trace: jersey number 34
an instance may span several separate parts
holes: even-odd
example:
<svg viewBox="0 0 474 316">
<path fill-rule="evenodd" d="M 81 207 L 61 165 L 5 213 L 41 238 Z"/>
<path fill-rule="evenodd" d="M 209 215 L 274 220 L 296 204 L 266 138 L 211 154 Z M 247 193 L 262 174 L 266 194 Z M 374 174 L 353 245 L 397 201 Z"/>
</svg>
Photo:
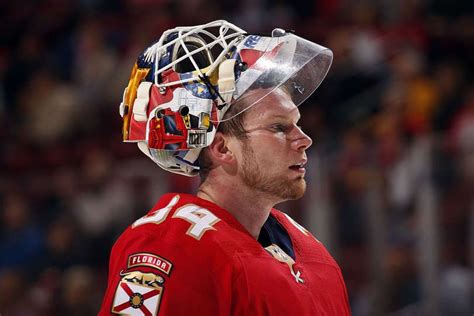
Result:
<svg viewBox="0 0 474 316">
<path fill-rule="evenodd" d="M 200 240 L 206 231 L 216 229 L 212 226 L 219 221 L 219 218 L 215 216 L 212 212 L 199 206 L 192 204 L 187 204 L 182 206 L 175 211 L 172 218 L 180 218 L 189 222 L 191 225 L 186 233 L 190 236 L 199 240 Z M 179 200 L 179 195 L 175 195 L 171 200 L 166 207 L 151 212 L 133 223 L 132 226 L 134 228 L 141 225 L 150 223 L 159 224 L 166 220 L 170 212 Z"/>
</svg>

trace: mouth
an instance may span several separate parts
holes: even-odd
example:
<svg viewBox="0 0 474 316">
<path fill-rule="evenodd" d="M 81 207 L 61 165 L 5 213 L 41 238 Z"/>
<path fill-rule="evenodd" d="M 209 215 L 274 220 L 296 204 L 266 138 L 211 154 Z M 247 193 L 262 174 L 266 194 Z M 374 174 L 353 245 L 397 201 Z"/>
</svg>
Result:
<svg viewBox="0 0 474 316">
<path fill-rule="evenodd" d="M 304 167 L 307 161 L 308 160 L 302 160 L 302 161 L 296 164 L 289 166 L 289 169 L 296 172 L 303 173 L 303 175 L 306 171 L 306 169 Z"/>
</svg>

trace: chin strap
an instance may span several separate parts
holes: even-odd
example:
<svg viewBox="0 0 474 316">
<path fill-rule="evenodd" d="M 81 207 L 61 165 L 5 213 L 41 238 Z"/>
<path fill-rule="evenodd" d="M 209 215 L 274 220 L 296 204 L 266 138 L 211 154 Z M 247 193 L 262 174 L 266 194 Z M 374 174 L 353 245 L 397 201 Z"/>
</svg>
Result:
<svg viewBox="0 0 474 316">
<path fill-rule="evenodd" d="M 165 170 L 174 173 L 191 177 L 195 176 L 199 174 L 199 167 L 195 164 L 199 156 L 201 149 L 193 149 L 185 151 L 159 150 L 154 149 L 150 149 L 145 141 L 141 141 L 137 143 L 139 149 L 159 166 Z"/>
</svg>

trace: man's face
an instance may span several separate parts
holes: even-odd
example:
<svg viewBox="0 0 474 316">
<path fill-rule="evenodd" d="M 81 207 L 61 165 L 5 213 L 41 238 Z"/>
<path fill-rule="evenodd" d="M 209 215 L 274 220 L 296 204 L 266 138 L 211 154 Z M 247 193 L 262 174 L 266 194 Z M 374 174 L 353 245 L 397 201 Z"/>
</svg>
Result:
<svg viewBox="0 0 474 316">
<path fill-rule="evenodd" d="M 304 165 L 307 161 L 305 150 L 312 144 L 312 140 L 296 125 L 300 118 L 298 109 L 287 95 L 281 91 L 276 91 L 258 104 L 249 109 L 244 120 L 244 126 L 247 132 L 247 138 L 240 141 L 239 174 L 244 183 L 252 189 L 265 193 L 283 200 L 297 199 L 302 197 L 306 188 L 306 183 L 304 179 L 305 172 Z"/>
</svg>

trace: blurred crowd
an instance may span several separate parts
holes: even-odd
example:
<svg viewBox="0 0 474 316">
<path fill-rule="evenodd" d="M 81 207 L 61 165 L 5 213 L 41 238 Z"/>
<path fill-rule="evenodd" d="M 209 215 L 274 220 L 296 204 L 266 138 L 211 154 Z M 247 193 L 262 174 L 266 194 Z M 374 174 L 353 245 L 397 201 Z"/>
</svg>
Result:
<svg viewBox="0 0 474 316">
<path fill-rule="evenodd" d="M 321 236 L 342 266 L 354 315 L 421 315 L 431 309 L 430 315 L 469 315 L 473 314 L 474 213 L 474 3 L 469 0 L 447 0 L 355 1 L 343 0 L 289 1 L 250 0 L 217 2 L 208 0 L 75 0 L 25 0 L 20 3 L 3 1 L 0 5 L 0 202 L 0 315 L 92 315 L 97 313 L 106 284 L 109 252 L 114 241 L 127 225 L 147 212 L 163 192 L 194 192 L 199 180 L 171 175 L 158 168 L 132 144 L 123 144 L 118 107 L 133 64 L 138 54 L 168 28 L 225 19 L 251 32 L 270 32 L 274 26 L 294 30 L 297 34 L 328 47 L 334 51 L 334 63 L 326 80 L 302 108 L 302 126 L 315 141 L 309 153 L 309 191 L 305 198 L 281 207 L 320 237 L 311 220 L 323 204 L 329 210 L 328 233 Z"/>
</svg>

